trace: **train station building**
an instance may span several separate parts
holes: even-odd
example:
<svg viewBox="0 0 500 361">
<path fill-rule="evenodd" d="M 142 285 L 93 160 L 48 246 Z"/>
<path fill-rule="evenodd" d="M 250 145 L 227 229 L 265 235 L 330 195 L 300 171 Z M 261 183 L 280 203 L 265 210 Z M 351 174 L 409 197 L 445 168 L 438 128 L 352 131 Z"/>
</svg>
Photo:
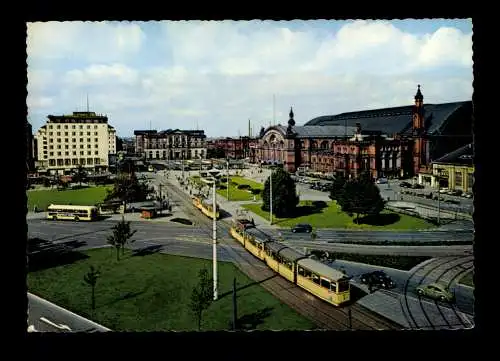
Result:
<svg viewBox="0 0 500 361">
<path fill-rule="evenodd" d="M 302 127 L 297 125 L 291 108 L 287 126 L 279 125 L 261 128 L 256 155 L 256 160 L 263 165 L 270 164 L 281 166 L 288 171 L 293 172 L 303 169 L 310 172 L 317 172 L 325 174 L 337 174 L 342 173 L 349 177 L 357 176 L 361 171 L 369 171 L 373 178 L 386 177 L 400 177 L 405 178 L 416 177 L 420 174 L 432 174 L 432 165 L 433 161 L 458 148 L 472 142 L 472 101 L 435 104 L 424 104 L 424 98 L 419 85 L 412 105 L 321 116 L 308 121 Z"/>
</svg>

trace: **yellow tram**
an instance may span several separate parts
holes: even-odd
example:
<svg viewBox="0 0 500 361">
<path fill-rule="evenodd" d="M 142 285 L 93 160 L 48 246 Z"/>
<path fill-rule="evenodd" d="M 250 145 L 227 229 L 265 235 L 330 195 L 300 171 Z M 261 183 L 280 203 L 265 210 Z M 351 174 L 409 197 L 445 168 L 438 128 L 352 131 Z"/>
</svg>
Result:
<svg viewBox="0 0 500 361">
<path fill-rule="evenodd" d="M 315 296 L 327 302 L 336 306 L 342 305 L 350 300 L 350 287 L 349 278 L 341 272 L 313 259 L 275 240 L 270 239 L 268 235 L 253 226 L 250 221 L 238 219 L 233 221 L 230 231 L 231 236 L 243 245 L 248 251 L 261 260 L 265 262 L 267 266 L 289 281 L 304 289 Z"/>
<path fill-rule="evenodd" d="M 213 203 L 209 200 L 198 196 L 194 196 L 193 198 L 192 196 L 193 204 L 193 205 L 209 218 L 213 218 L 214 214 L 213 213 Z M 220 219 L 220 208 L 218 204 L 216 204 L 216 214 L 215 212 L 216 219 Z"/>
</svg>

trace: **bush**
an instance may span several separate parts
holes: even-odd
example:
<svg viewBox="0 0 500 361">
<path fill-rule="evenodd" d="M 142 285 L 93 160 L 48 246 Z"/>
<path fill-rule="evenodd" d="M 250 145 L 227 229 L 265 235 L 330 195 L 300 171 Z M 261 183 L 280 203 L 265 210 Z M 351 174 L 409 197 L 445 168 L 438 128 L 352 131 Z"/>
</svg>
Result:
<svg viewBox="0 0 500 361">
<path fill-rule="evenodd" d="M 237 186 L 237 189 L 241 189 L 242 190 L 247 189 L 251 189 L 251 186 L 247 184 L 241 184 Z"/>
<path fill-rule="evenodd" d="M 236 187 L 237 185 L 238 187 L 238 183 L 237 183 L 233 181 L 231 181 L 230 185 L 231 183 L 231 185 Z"/>
<path fill-rule="evenodd" d="M 253 195 L 257 195 L 261 194 L 262 190 L 260 189 L 253 189 L 253 188 L 250 190 Z"/>
</svg>

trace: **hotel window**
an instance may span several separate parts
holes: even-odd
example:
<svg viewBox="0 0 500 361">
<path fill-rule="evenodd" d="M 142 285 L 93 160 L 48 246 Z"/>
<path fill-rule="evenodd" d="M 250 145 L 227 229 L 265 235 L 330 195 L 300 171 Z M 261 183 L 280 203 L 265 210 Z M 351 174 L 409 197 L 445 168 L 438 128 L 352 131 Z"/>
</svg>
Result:
<svg viewBox="0 0 500 361">
<path fill-rule="evenodd" d="M 50 144 L 49 149 L 53 149 L 53 146 L 51 145 Z"/>
<path fill-rule="evenodd" d="M 94 129 L 97 129 L 99 127 L 96 125 L 94 125 Z"/>
<path fill-rule="evenodd" d="M 73 144 L 72 147 L 74 149 L 76 149 L 76 144 Z"/>
<path fill-rule="evenodd" d="M 90 129 L 90 125 L 87 125 L 87 129 Z"/>
<path fill-rule="evenodd" d="M 91 148 L 91 144 L 89 144 L 88 143 L 87 148 Z"/>
<path fill-rule="evenodd" d="M 51 125 L 49 125 L 49 129 L 52 129 L 54 127 Z"/>
<path fill-rule="evenodd" d="M 72 161 L 72 165 L 78 165 L 78 159 L 73 158 Z"/>
<path fill-rule="evenodd" d="M 92 165 L 93 163 L 93 158 L 87 158 L 87 163 L 88 165 Z"/>
<path fill-rule="evenodd" d="M 84 151 L 80 151 L 80 155 L 84 155 Z"/>
<path fill-rule="evenodd" d="M 75 136 L 76 134 L 76 132 L 72 132 L 72 136 Z"/>
<path fill-rule="evenodd" d="M 85 165 L 85 159 L 84 158 L 80 158 L 80 163 L 81 165 Z"/>
<path fill-rule="evenodd" d="M 57 142 L 60 143 L 61 141 L 61 139 L 59 138 L 57 138 Z"/>
<path fill-rule="evenodd" d="M 100 164 L 100 158 L 96 158 L 95 157 L 94 162 L 96 165 Z"/>
<path fill-rule="evenodd" d="M 68 125 L 64 125 L 64 129 L 68 129 Z"/>
<path fill-rule="evenodd" d="M 79 141 L 82 142 L 84 141 L 83 138 L 80 138 Z"/>
<path fill-rule="evenodd" d="M 57 125 L 57 129 L 60 129 L 60 125 Z"/>
<path fill-rule="evenodd" d="M 75 129 L 75 125 L 72 125 L 72 129 Z"/>
<path fill-rule="evenodd" d="M 70 159 L 66 159 L 64 160 L 65 164 L 66 165 L 71 165 L 71 160 Z"/>
<path fill-rule="evenodd" d="M 83 149 L 84 147 L 84 145 L 82 144 L 80 144 L 80 149 Z"/>
<path fill-rule="evenodd" d="M 65 138 L 65 142 L 68 143 L 69 141 L 69 139 L 67 138 Z"/>
<path fill-rule="evenodd" d="M 50 159 L 49 162 L 49 166 L 55 166 L 55 159 Z"/>
<path fill-rule="evenodd" d="M 59 150 L 57 153 L 58 156 L 61 156 L 61 152 Z"/>
<path fill-rule="evenodd" d="M 98 148 L 100 146 L 97 144 L 95 144 L 95 148 Z"/>
<path fill-rule="evenodd" d="M 53 143 L 53 139 L 51 137 L 49 140 L 49 143 Z"/>
<path fill-rule="evenodd" d="M 68 156 L 69 154 L 69 152 L 67 150 L 65 153 L 65 156 Z"/>
<path fill-rule="evenodd" d="M 76 155 L 78 153 L 75 151 L 73 151 L 73 155 Z"/>
<path fill-rule="evenodd" d="M 57 132 L 57 136 L 60 136 L 61 134 L 61 132 Z"/>
<path fill-rule="evenodd" d="M 68 136 L 68 132 L 65 132 L 64 135 L 67 136 Z"/>
<path fill-rule="evenodd" d="M 87 138 L 87 142 L 91 142 L 91 138 Z"/>
<path fill-rule="evenodd" d="M 473 186 L 474 181 L 474 177 L 473 173 L 469 173 L 467 174 L 468 182 L 468 190 L 471 191 Z"/>
<path fill-rule="evenodd" d="M 462 186 L 462 172 L 455 172 L 455 187 L 457 187 L 461 188 Z"/>
<path fill-rule="evenodd" d="M 79 129 L 83 129 L 83 125 L 79 125 Z"/>
<path fill-rule="evenodd" d="M 91 134 L 91 132 L 87 132 L 87 136 L 90 136 Z"/>
<path fill-rule="evenodd" d="M 98 134 L 98 132 L 94 132 L 94 135 L 97 136 Z"/>
<path fill-rule="evenodd" d="M 98 142 L 98 138 L 95 138 L 95 142 Z"/>
<path fill-rule="evenodd" d="M 57 145 L 57 149 L 61 149 L 61 145 Z"/>
<path fill-rule="evenodd" d="M 72 142 L 75 143 L 76 143 L 76 138 L 72 138 Z"/>
<path fill-rule="evenodd" d="M 69 149 L 69 145 L 66 144 L 65 147 L 65 149 Z"/>
<path fill-rule="evenodd" d="M 95 151 L 95 155 L 98 155 L 98 151 Z"/>
<path fill-rule="evenodd" d="M 54 152 L 49 152 L 49 155 L 52 156 L 54 155 Z"/>
<path fill-rule="evenodd" d="M 89 151 L 88 150 L 87 155 L 91 155 L 91 151 Z"/>
<path fill-rule="evenodd" d="M 53 132 L 49 132 L 49 135 L 52 136 L 53 134 Z"/>
</svg>

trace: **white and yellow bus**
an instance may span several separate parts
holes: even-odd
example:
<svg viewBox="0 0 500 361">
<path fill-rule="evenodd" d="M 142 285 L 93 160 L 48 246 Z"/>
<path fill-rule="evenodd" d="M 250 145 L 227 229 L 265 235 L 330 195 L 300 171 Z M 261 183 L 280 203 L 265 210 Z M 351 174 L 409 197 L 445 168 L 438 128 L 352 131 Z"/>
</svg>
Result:
<svg viewBox="0 0 500 361">
<path fill-rule="evenodd" d="M 97 207 L 93 206 L 66 205 L 57 205 L 51 204 L 47 210 L 47 218 L 53 220 L 62 220 L 85 221 L 92 221 L 97 219 L 98 215 L 98 211 Z"/>
</svg>

